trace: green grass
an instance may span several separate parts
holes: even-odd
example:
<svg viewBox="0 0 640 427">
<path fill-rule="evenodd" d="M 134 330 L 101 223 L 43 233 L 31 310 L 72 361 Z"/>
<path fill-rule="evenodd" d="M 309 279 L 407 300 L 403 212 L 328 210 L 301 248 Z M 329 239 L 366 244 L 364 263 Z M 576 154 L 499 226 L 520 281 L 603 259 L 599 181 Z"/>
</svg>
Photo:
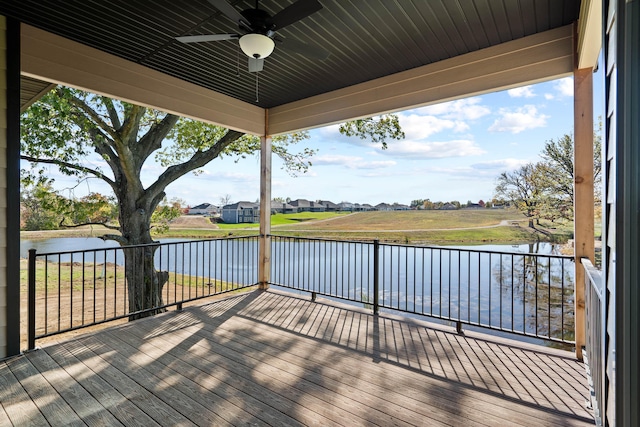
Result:
<svg viewBox="0 0 640 427">
<path fill-rule="evenodd" d="M 349 212 L 299 212 L 301 213 L 287 214 L 282 214 L 280 213 L 271 215 L 271 226 L 277 226 L 297 224 L 329 219 L 344 216 Z M 247 229 L 248 228 L 259 228 L 259 224 L 245 223 L 237 224 L 217 223 L 218 227 L 222 230 Z"/>
<path fill-rule="evenodd" d="M 259 224 L 257 223 L 242 223 L 236 224 L 230 223 L 232 224 L 222 223 L 217 223 L 216 225 L 222 230 L 246 229 L 254 228 L 259 228 Z"/>
</svg>

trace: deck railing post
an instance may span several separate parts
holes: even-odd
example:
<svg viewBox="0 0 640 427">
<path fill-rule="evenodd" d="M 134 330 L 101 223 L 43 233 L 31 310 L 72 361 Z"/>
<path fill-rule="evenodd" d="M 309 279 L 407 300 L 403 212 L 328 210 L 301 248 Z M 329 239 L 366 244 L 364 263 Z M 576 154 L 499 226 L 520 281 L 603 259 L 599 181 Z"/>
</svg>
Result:
<svg viewBox="0 0 640 427">
<path fill-rule="evenodd" d="M 29 249 L 28 254 L 28 350 L 31 350 L 35 349 L 35 335 L 36 327 L 35 323 L 36 291 L 36 249 Z"/>
<path fill-rule="evenodd" d="M 373 282 L 373 311 L 374 315 L 379 314 L 379 240 L 375 238 L 374 243 L 374 250 Z"/>
</svg>

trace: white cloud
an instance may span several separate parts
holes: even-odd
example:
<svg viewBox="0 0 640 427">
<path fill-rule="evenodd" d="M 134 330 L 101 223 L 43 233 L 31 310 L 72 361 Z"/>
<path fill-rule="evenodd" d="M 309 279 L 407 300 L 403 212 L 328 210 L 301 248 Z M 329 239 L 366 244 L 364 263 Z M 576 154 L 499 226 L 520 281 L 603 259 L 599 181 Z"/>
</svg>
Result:
<svg viewBox="0 0 640 427">
<path fill-rule="evenodd" d="M 546 100 L 553 100 L 555 98 L 553 94 L 549 93 L 545 93 L 544 96 Z"/>
<path fill-rule="evenodd" d="M 504 108 L 502 108 L 498 111 L 501 117 L 495 120 L 488 130 L 492 132 L 509 132 L 516 134 L 527 130 L 546 126 L 546 121 L 549 116 L 539 113 L 534 105 L 526 105 L 515 110 Z"/>
<path fill-rule="evenodd" d="M 416 114 L 423 115 L 427 115 L 442 116 L 446 119 L 457 120 L 475 120 L 486 115 L 490 114 L 491 110 L 487 107 L 481 104 L 482 100 L 480 97 L 472 97 L 433 105 L 413 110 Z"/>
<path fill-rule="evenodd" d="M 476 143 L 470 140 L 457 140 L 438 142 L 423 142 L 412 140 L 405 140 L 401 141 L 394 141 L 384 153 L 391 156 L 404 157 L 409 157 L 413 159 L 427 159 L 436 158 L 459 157 L 478 155 L 486 153 Z"/>
<path fill-rule="evenodd" d="M 554 89 L 557 90 L 560 96 L 573 97 L 573 77 L 567 77 L 562 79 L 557 80 L 554 85 Z"/>
<path fill-rule="evenodd" d="M 488 161 L 464 166 L 444 167 L 433 167 L 428 170 L 432 173 L 436 173 L 449 175 L 452 179 L 467 180 L 471 178 L 475 180 L 489 181 L 492 182 L 501 172 L 514 170 L 529 162 L 528 160 L 509 158 Z"/>
<path fill-rule="evenodd" d="M 533 90 L 533 86 L 531 85 L 527 85 L 529 86 L 525 86 L 512 89 L 508 90 L 507 92 L 510 97 L 518 98 L 522 97 L 527 98 L 535 97 L 536 96 Z"/>
<path fill-rule="evenodd" d="M 325 155 L 314 157 L 312 161 L 313 166 L 320 165 L 334 165 L 343 166 L 349 169 L 377 169 L 395 166 L 397 163 L 391 160 L 383 161 L 369 161 L 357 156 L 335 155 Z"/>
<path fill-rule="evenodd" d="M 522 159 L 507 158 L 505 159 L 498 159 L 489 161 L 481 162 L 474 164 L 470 165 L 471 169 L 486 171 L 509 171 L 517 169 L 524 165 L 529 163 L 529 161 Z"/>
<path fill-rule="evenodd" d="M 211 172 L 206 170 L 202 172 L 204 176 L 224 179 L 233 182 L 249 182 L 253 183 L 255 182 L 259 182 L 260 177 L 257 175 L 246 174 L 235 172 L 217 171 Z"/>
<path fill-rule="evenodd" d="M 400 114 L 400 122 L 402 129 L 405 133 L 406 139 L 415 140 L 420 140 L 425 139 L 434 134 L 447 130 L 452 130 L 456 132 L 468 130 L 468 125 L 463 122 L 443 119 L 433 116 L 425 116 L 416 114 L 404 115 Z"/>
</svg>

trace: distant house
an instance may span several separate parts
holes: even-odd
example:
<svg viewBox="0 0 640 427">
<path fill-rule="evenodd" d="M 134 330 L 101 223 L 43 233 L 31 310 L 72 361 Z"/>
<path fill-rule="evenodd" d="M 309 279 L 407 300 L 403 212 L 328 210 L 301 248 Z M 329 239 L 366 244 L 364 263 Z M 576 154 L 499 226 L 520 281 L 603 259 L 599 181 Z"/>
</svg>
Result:
<svg viewBox="0 0 640 427">
<path fill-rule="evenodd" d="M 316 203 L 318 203 L 324 207 L 326 212 L 332 212 L 340 210 L 340 208 L 338 204 L 332 202 L 330 201 L 320 200 Z"/>
<path fill-rule="evenodd" d="M 297 212 L 297 208 L 293 206 L 288 203 L 279 202 L 275 201 L 271 201 L 271 209 L 272 213 L 295 213 Z"/>
<path fill-rule="evenodd" d="M 440 210 L 457 210 L 457 208 L 454 204 L 450 203 L 444 203 L 440 208 Z"/>
<path fill-rule="evenodd" d="M 219 208 L 216 206 L 209 203 L 204 203 L 188 209 L 188 215 L 215 215 L 219 213 Z"/>
<path fill-rule="evenodd" d="M 354 204 L 349 202 L 342 202 L 338 204 L 340 212 L 341 211 L 353 211 L 354 207 Z"/>
<path fill-rule="evenodd" d="M 379 204 L 375 206 L 375 209 L 379 211 L 390 211 L 394 210 L 394 208 L 393 206 L 386 203 L 379 203 Z"/>
<path fill-rule="evenodd" d="M 472 204 L 467 204 L 466 209 L 481 209 L 484 207 L 479 204 L 475 203 L 470 203 Z"/>
<path fill-rule="evenodd" d="M 325 208 L 322 204 L 304 199 L 298 199 L 293 201 L 289 202 L 290 205 L 297 209 L 298 212 L 324 212 Z"/>
<path fill-rule="evenodd" d="M 371 211 L 376 209 L 371 205 L 369 204 L 363 204 L 361 205 L 360 205 L 362 210 L 365 211 Z"/>
<path fill-rule="evenodd" d="M 393 207 L 393 211 L 394 210 L 398 211 L 411 210 L 410 206 L 407 205 L 394 203 Z"/>
<path fill-rule="evenodd" d="M 222 220 L 226 223 L 255 223 L 259 222 L 259 205 L 256 203 L 242 201 L 229 205 L 225 205 L 222 209 Z"/>
</svg>

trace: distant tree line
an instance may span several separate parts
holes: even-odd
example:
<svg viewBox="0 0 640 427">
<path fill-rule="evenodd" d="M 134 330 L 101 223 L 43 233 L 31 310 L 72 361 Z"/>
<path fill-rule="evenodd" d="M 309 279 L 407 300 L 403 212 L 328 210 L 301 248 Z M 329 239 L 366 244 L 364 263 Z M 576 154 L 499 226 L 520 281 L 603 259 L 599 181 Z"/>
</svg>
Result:
<svg viewBox="0 0 640 427">
<path fill-rule="evenodd" d="M 21 229 L 29 231 L 40 230 L 55 230 L 86 225 L 99 225 L 109 228 L 118 228 L 118 206 L 115 197 L 94 192 L 82 197 L 66 197 L 53 188 L 51 180 L 29 181 L 23 180 L 21 188 Z M 181 215 L 185 209 L 185 202 L 180 199 L 175 198 L 168 202 L 165 198 L 156 208 L 151 217 L 152 227 L 159 232 L 166 230 L 170 221 Z"/>
<path fill-rule="evenodd" d="M 417 199 L 411 201 L 410 207 L 413 209 L 424 210 L 443 210 L 450 209 L 448 210 L 468 208 L 488 208 L 505 206 L 506 204 L 505 200 L 495 199 L 486 202 L 481 199 L 477 203 L 469 200 L 464 204 L 456 200 L 448 201 L 432 201 L 429 199 Z"/>
</svg>

